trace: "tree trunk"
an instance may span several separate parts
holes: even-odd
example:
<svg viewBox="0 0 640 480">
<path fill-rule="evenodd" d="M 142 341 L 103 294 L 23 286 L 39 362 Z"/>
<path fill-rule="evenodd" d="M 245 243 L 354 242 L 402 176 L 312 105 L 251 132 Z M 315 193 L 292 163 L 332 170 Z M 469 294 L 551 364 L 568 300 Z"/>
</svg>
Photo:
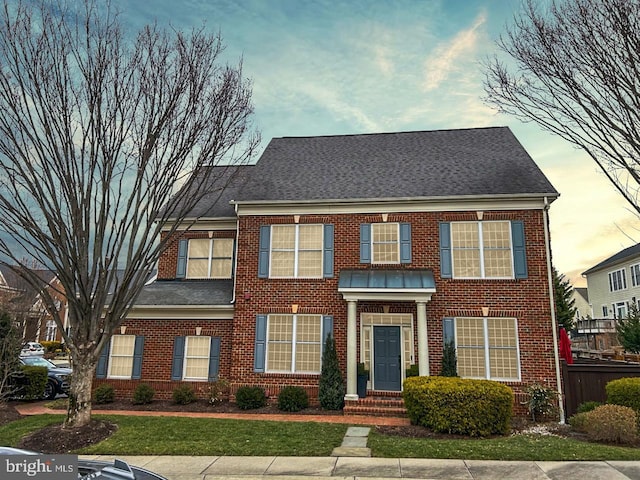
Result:
<svg viewBox="0 0 640 480">
<path fill-rule="evenodd" d="M 77 427 L 87 425 L 91 420 L 91 412 L 92 406 L 91 402 L 92 396 L 92 384 L 96 369 L 96 365 L 90 358 L 74 358 L 69 395 L 67 417 L 65 421 L 65 427 Z"/>
</svg>

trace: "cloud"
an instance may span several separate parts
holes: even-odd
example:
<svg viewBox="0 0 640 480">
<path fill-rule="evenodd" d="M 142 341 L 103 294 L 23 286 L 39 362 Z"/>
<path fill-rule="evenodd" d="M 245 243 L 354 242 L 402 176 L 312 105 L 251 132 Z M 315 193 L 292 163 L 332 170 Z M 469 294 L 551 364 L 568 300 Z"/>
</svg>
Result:
<svg viewBox="0 0 640 480">
<path fill-rule="evenodd" d="M 423 91 L 430 91 L 438 88 L 456 68 L 460 62 L 460 58 L 471 52 L 474 52 L 478 39 L 478 30 L 486 21 L 486 13 L 481 12 L 475 19 L 471 28 L 459 32 L 450 42 L 439 45 L 428 58 L 424 62 L 425 75 L 423 86 Z"/>
</svg>

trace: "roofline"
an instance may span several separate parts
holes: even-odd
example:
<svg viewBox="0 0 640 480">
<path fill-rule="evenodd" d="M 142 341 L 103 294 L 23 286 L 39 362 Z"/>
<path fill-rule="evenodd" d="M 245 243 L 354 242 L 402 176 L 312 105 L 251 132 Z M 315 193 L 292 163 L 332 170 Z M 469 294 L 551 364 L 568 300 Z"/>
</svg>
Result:
<svg viewBox="0 0 640 480">
<path fill-rule="evenodd" d="M 581 273 L 581 276 L 583 276 L 606 269 L 610 268 L 626 261 L 630 258 L 640 257 L 640 252 L 630 253 L 613 261 L 611 261 L 615 256 L 620 254 L 622 251 L 636 247 L 638 244 L 626 248 L 612 255 L 600 262 L 594 266 Z"/>
</svg>

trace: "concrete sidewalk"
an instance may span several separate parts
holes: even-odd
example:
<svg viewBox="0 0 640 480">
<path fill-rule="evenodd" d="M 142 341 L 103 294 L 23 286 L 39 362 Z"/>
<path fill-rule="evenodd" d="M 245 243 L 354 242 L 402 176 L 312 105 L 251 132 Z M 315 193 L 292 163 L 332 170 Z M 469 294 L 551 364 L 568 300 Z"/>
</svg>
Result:
<svg viewBox="0 0 640 480">
<path fill-rule="evenodd" d="M 316 480 L 395 479 L 399 478 L 433 480 L 487 480 L 491 479 L 530 480 L 611 480 L 640 479 L 640 461 L 580 462 L 483 461 L 477 460 L 407 459 L 338 457 L 285 457 L 263 456 L 248 457 L 228 456 L 125 456 L 118 458 L 162 475 L 171 480 L 221 480 L 225 479 L 270 480 L 292 480 L 306 478 Z M 80 456 L 87 459 L 114 460 L 114 456 Z"/>
</svg>

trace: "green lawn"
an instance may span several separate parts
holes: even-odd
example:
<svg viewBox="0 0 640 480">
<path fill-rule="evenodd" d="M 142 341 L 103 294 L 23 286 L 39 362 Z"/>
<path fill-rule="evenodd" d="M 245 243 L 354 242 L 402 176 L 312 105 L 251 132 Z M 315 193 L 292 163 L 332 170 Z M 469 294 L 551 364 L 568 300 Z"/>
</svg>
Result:
<svg viewBox="0 0 640 480">
<path fill-rule="evenodd" d="M 275 422 L 255 420 L 237 420 L 170 417 L 144 417 L 94 414 L 94 418 L 107 420 L 118 425 L 118 431 L 106 441 L 74 453 L 122 455 L 267 455 L 290 456 L 326 456 L 341 443 L 349 425 L 306 422 Z M 372 429 L 368 444 L 375 457 L 399 457 L 467 459 L 520 460 L 558 461 L 565 460 L 640 460 L 640 449 L 603 445 L 552 436 L 523 435 L 486 439 L 451 439 L 407 438 L 383 435 Z M 51 424 L 61 423 L 65 416 L 48 414 L 28 417 L 0 427 L 0 445 L 15 446 L 22 436 Z"/>
</svg>

